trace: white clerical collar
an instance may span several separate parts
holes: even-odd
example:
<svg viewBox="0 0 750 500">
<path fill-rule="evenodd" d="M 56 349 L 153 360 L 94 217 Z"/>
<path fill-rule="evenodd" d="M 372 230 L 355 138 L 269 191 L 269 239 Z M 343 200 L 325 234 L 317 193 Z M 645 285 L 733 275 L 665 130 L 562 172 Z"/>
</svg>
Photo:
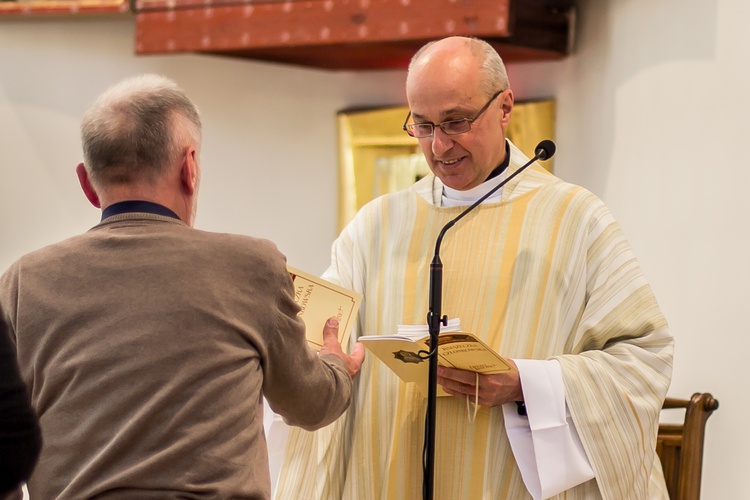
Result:
<svg viewBox="0 0 750 500">
<path fill-rule="evenodd" d="M 441 206 L 447 207 L 464 206 L 469 206 L 475 202 L 500 183 L 506 178 L 507 168 L 498 175 L 488 180 L 476 187 L 468 190 L 462 191 L 457 190 L 444 185 L 441 200 Z M 503 188 L 500 188 L 482 203 L 497 203 L 501 201 Z"/>
</svg>

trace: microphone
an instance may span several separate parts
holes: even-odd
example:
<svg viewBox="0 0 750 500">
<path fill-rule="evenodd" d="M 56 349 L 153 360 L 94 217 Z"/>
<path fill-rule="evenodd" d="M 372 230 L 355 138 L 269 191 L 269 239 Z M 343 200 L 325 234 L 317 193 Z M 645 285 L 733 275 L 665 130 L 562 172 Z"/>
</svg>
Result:
<svg viewBox="0 0 750 500">
<path fill-rule="evenodd" d="M 538 160 L 546 160 L 550 158 L 555 154 L 556 150 L 556 146 L 554 142 L 547 139 L 540 142 L 535 149 L 535 154 Z M 533 159 L 530 161 L 534 161 Z"/>
<path fill-rule="evenodd" d="M 441 243 L 446 232 L 462 218 L 533 163 L 538 160 L 546 160 L 552 157 L 556 151 L 556 146 L 552 140 L 542 140 L 534 149 L 536 155 L 444 226 L 437 237 L 434 256 L 430 265 L 429 282 L 429 305 L 427 317 L 428 328 L 430 336 L 429 351 L 419 351 L 420 358 L 428 360 L 428 395 L 425 422 L 425 437 L 423 455 L 424 474 L 423 479 L 423 495 L 425 499 L 432 500 L 434 483 L 435 430 L 436 416 L 437 374 L 437 354 L 438 338 L 441 324 L 447 326 L 447 316 L 442 316 L 442 275 L 443 267 L 439 254 Z"/>
</svg>

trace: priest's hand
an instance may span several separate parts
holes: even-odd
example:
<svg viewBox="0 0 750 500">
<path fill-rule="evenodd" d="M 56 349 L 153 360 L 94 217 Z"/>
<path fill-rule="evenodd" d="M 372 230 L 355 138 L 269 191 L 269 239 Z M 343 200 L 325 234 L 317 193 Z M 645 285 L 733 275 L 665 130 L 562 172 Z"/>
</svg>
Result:
<svg viewBox="0 0 750 500">
<path fill-rule="evenodd" d="M 365 356 L 364 347 L 361 343 L 356 343 L 352 351 L 351 355 L 347 355 L 342 349 L 341 345 L 338 340 L 338 329 L 339 325 L 338 321 L 335 317 L 331 317 L 327 321 L 323 329 L 323 345 L 318 354 L 333 354 L 342 359 L 347 371 L 352 378 L 356 376 L 359 372 Z"/>
<path fill-rule="evenodd" d="M 470 401 L 486 407 L 494 407 L 510 402 L 523 401 L 523 394 L 520 379 L 518 372 L 486 375 L 478 375 L 472 372 L 439 366 L 437 381 L 448 394 L 464 397 L 468 396 Z M 477 392 L 477 379 L 480 385 Z M 514 361 L 508 360 L 515 367 Z"/>
</svg>

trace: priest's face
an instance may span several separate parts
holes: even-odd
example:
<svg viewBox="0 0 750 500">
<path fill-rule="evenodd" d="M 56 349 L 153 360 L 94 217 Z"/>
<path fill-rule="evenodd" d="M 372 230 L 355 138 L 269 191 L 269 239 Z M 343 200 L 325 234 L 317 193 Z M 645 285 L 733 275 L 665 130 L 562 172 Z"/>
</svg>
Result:
<svg viewBox="0 0 750 500">
<path fill-rule="evenodd" d="M 453 44 L 449 40 L 437 43 L 425 52 L 412 67 L 407 78 L 406 90 L 413 123 L 431 123 L 435 125 L 431 136 L 419 138 L 419 144 L 431 170 L 446 186 L 459 190 L 466 190 L 476 187 L 486 180 L 492 170 L 504 160 L 506 131 L 513 105 L 513 95 L 510 89 L 500 92 L 494 99 L 481 88 L 480 69 L 479 62 L 465 49 L 465 45 Z M 446 133 L 463 129 L 459 126 L 444 123 L 463 119 L 472 120 L 468 131 L 456 134 Z"/>
</svg>

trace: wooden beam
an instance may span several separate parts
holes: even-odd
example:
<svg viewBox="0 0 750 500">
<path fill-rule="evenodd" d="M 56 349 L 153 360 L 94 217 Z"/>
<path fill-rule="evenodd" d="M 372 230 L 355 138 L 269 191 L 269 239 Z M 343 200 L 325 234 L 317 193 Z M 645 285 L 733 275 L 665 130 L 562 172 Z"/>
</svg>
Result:
<svg viewBox="0 0 750 500">
<path fill-rule="evenodd" d="M 563 57 L 568 49 L 568 30 L 565 15 L 551 14 L 557 20 L 551 37 L 528 36 L 524 46 L 513 43 L 514 37 L 524 36 L 517 28 L 527 22 L 522 8 L 511 9 L 510 0 L 362 0 L 272 1 L 263 3 L 247 0 L 242 3 L 202 3 L 155 0 L 136 0 L 136 53 L 203 52 L 333 69 L 404 68 L 417 48 L 429 40 L 456 34 L 476 36 L 492 42 L 505 58 L 527 60 Z M 516 4 L 537 4 L 536 0 L 515 0 Z"/>
<path fill-rule="evenodd" d="M 44 1 L 0 1 L 0 17 L 68 16 L 75 15 L 122 14 L 131 12 L 127 0 L 46 0 Z"/>
</svg>

